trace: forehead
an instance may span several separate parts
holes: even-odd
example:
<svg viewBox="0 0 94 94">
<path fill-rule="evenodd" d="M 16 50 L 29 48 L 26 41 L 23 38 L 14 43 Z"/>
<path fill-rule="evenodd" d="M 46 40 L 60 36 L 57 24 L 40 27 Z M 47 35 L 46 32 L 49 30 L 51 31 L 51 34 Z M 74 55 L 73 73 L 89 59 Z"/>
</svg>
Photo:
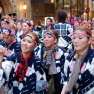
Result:
<svg viewBox="0 0 94 94">
<path fill-rule="evenodd" d="M 50 19 L 45 20 L 48 21 L 50 21 Z"/>
<path fill-rule="evenodd" d="M 75 30 L 75 32 L 84 33 L 86 34 L 86 32 L 81 30 Z"/>
<path fill-rule="evenodd" d="M 2 24 L 4 23 L 7 24 L 7 22 L 5 21 L 1 21 L 1 25 Z"/>
<path fill-rule="evenodd" d="M 19 23 L 18 21 L 17 25 L 21 25 L 20 21 Z"/>
<path fill-rule="evenodd" d="M 21 24 L 24 26 L 30 26 L 26 23 Z"/>
</svg>

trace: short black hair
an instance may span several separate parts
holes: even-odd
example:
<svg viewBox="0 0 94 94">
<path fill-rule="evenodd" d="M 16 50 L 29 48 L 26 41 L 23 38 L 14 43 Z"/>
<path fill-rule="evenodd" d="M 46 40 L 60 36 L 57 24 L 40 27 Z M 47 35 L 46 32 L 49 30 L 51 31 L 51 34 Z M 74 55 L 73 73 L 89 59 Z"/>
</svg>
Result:
<svg viewBox="0 0 94 94">
<path fill-rule="evenodd" d="M 13 17 L 17 15 L 16 13 L 13 13 Z"/>
<path fill-rule="evenodd" d="M 49 19 L 51 23 L 52 21 L 53 20 L 49 17 L 48 19 L 47 17 L 47 21 Z"/>
<path fill-rule="evenodd" d="M 67 17 L 67 13 L 63 10 L 61 11 L 59 11 L 58 14 L 58 22 L 65 22 L 65 21 Z"/>
<path fill-rule="evenodd" d="M 12 14 L 8 14 L 8 16 L 12 16 L 14 14 L 10 13 Z"/>
</svg>

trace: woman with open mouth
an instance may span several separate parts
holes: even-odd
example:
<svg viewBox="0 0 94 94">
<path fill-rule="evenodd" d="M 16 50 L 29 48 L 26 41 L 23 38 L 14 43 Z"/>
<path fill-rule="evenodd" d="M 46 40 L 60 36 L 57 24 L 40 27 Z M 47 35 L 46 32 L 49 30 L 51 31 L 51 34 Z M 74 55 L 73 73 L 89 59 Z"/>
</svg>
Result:
<svg viewBox="0 0 94 94">
<path fill-rule="evenodd" d="M 8 92 L 8 94 L 46 94 L 46 77 L 43 69 L 42 62 L 34 55 L 33 50 L 37 45 L 38 41 L 39 40 L 37 35 L 35 33 L 31 32 L 28 33 L 24 35 L 22 40 L 21 43 L 21 48 L 22 52 L 14 53 L 13 55 L 9 56 L 5 62 L 2 62 L 4 54 L 4 49 L 1 45 L 0 48 L 0 68 L 1 66 L 0 71 L 0 86 L 4 85 L 8 87 L 6 92 Z"/>
</svg>

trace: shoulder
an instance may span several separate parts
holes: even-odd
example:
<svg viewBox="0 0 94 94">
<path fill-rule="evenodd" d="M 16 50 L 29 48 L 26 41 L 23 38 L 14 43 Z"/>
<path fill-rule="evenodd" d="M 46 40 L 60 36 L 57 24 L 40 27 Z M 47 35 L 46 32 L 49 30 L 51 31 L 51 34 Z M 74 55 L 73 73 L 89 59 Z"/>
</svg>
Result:
<svg viewBox="0 0 94 94">
<path fill-rule="evenodd" d="M 15 49 L 19 51 L 21 51 L 21 43 L 20 42 L 16 42 L 14 45 Z"/>
<path fill-rule="evenodd" d="M 72 25 L 68 22 L 64 22 L 67 24 Z"/>
<path fill-rule="evenodd" d="M 18 59 L 19 57 L 20 59 L 20 52 L 18 52 L 11 55 L 12 56 L 7 57 L 7 60 L 14 61 Z"/>
<path fill-rule="evenodd" d="M 75 49 L 73 52 L 68 55 L 66 59 L 70 61 L 71 61 L 74 56 L 76 53 Z"/>
<path fill-rule="evenodd" d="M 5 47 L 9 46 L 8 45 L 4 40 L 0 40 L 0 45 L 1 45 Z"/>
<path fill-rule="evenodd" d="M 41 60 L 38 56 L 34 56 L 33 58 L 34 62 L 37 66 L 41 66 L 42 65 L 42 61 Z"/>
</svg>

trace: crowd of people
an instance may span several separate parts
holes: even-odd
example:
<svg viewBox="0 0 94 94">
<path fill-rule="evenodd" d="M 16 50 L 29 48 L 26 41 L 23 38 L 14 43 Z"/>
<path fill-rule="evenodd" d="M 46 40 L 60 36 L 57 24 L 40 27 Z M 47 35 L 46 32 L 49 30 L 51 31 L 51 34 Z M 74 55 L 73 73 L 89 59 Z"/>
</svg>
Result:
<svg viewBox="0 0 94 94">
<path fill-rule="evenodd" d="M 94 17 L 90 22 L 79 17 L 73 17 L 74 23 L 70 23 L 66 21 L 67 17 L 67 15 L 66 11 L 62 10 L 63 11 L 59 11 L 57 15 L 58 17 L 57 21 L 48 17 L 46 21 L 46 26 L 42 20 L 38 19 L 36 25 L 35 25 L 33 20 L 28 21 L 28 20 L 21 19 L 17 19 L 17 14 L 15 13 L 7 15 L 9 16 L 4 16 L 0 15 L 0 86 L 4 86 L 7 94 L 94 94 L 94 41 Z"/>
</svg>

